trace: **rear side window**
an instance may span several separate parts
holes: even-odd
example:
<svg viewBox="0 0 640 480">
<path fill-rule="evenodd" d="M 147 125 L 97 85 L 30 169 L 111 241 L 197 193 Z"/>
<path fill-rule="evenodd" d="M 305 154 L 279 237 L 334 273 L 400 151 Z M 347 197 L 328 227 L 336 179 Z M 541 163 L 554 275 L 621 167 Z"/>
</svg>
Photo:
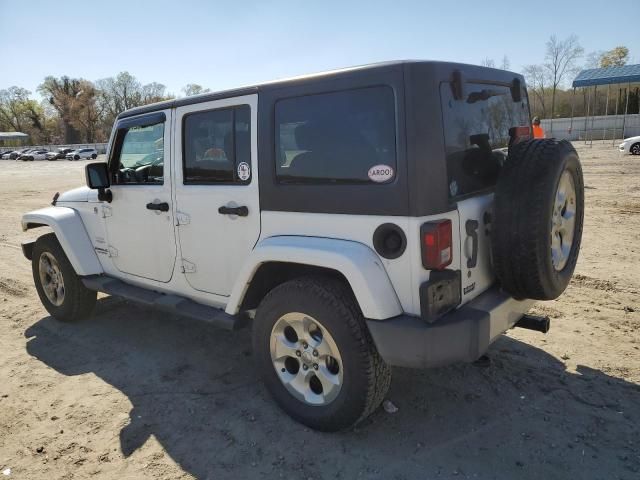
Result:
<svg viewBox="0 0 640 480">
<path fill-rule="evenodd" d="M 332 184 L 386 182 L 394 180 L 396 165 L 396 132 L 394 91 L 389 87 L 381 86 L 290 98 L 278 101 L 275 107 L 276 178 L 279 183 L 301 183 Z"/>
<path fill-rule="evenodd" d="M 505 161 L 510 140 L 510 128 L 530 125 L 529 110 L 524 90 L 521 101 L 515 102 L 511 94 L 511 89 L 507 86 L 469 83 L 465 84 L 465 96 L 461 99 L 454 99 L 451 83 L 441 83 L 440 93 L 442 105 L 444 134 L 450 198 L 456 198 L 487 190 L 495 186 L 501 168 Z"/>
<path fill-rule="evenodd" d="M 185 116 L 183 127 L 183 184 L 204 184 L 235 183 L 246 184 L 251 182 L 250 166 L 251 162 L 250 143 L 250 107 L 246 105 L 236 107 L 195 113 Z"/>
</svg>

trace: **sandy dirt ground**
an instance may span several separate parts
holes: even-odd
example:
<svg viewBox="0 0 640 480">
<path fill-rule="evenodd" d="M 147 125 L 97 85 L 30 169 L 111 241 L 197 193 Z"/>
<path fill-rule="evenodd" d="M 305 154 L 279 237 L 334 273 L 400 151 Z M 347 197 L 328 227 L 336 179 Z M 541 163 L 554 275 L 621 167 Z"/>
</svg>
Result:
<svg viewBox="0 0 640 480">
<path fill-rule="evenodd" d="M 22 257 L 19 244 L 41 232 L 20 232 L 21 213 L 48 205 L 53 194 L 83 184 L 83 162 L 0 162 L 0 472 L 12 469 L 8 479 L 171 479 L 184 478 L 217 479 L 254 478 L 339 479 L 477 478 L 482 479 L 640 479 L 640 158 L 619 156 L 613 148 L 597 144 L 591 149 L 577 144 L 583 162 L 586 185 L 586 218 L 582 251 L 574 280 L 561 299 L 536 305 L 534 311 L 552 317 L 552 329 L 548 335 L 513 329 L 490 348 L 491 366 L 459 365 L 427 371 L 396 369 L 389 397 L 399 410 L 392 415 L 381 409 L 356 429 L 338 434 L 319 434 L 292 421 L 275 406 L 253 371 L 249 330 L 231 333 L 171 317 L 112 298 L 101 298 L 92 319 L 76 325 L 61 324 L 49 317 L 35 295 L 29 262 Z"/>
</svg>

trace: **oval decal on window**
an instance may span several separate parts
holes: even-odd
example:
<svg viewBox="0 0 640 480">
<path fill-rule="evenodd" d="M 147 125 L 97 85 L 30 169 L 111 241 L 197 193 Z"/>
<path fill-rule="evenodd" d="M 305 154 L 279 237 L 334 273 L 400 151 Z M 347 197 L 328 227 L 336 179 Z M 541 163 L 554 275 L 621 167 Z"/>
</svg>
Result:
<svg viewBox="0 0 640 480">
<path fill-rule="evenodd" d="M 378 183 L 382 183 L 388 181 L 394 177 L 394 168 L 388 165 L 380 164 L 371 167 L 368 172 L 368 178 L 372 181 Z"/>
</svg>

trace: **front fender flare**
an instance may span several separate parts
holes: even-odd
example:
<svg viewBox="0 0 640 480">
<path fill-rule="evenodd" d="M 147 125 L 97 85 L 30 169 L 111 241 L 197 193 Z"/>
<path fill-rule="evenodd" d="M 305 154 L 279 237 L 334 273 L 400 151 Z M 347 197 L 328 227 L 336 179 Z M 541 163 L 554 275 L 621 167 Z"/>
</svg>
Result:
<svg viewBox="0 0 640 480">
<path fill-rule="evenodd" d="M 81 276 L 101 274 L 103 270 L 80 216 L 73 208 L 55 206 L 29 212 L 22 216 L 22 227 L 23 231 L 42 226 L 50 226 L 55 234 L 76 273 Z"/>
<path fill-rule="evenodd" d="M 258 243 L 243 266 L 232 291 L 226 309 L 228 314 L 237 314 L 245 294 L 256 272 L 262 264 L 273 262 L 286 262 L 327 268 L 340 272 L 348 280 L 365 318 L 381 320 L 402 314 L 402 307 L 380 258 L 367 246 L 358 242 L 325 238 L 296 236 L 280 236 L 265 239 Z"/>
</svg>

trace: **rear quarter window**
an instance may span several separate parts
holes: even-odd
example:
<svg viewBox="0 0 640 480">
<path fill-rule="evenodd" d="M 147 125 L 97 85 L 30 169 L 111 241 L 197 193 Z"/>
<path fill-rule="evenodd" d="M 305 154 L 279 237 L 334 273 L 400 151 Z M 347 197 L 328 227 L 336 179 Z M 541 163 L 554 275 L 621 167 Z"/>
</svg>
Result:
<svg viewBox="0 0 640 480">
<path fill-rule="evenodd" d="M 510 86 L 470 83 L 465 84 L 464 99 L 454 99 L 451 83 L 442 83 L 440 88 L 447 169 L 449 186 L 449 197 L 453 199 L 488 190 L 495 186 L 500 170 L 506 159 L 507 151 L 511 138 L 509 130 L 513 127 L 530 126 L 529 109 L 524 90 L 522 100 L 517 102 L 512 99 Z"/>
<path fill-rule="evenodd" d="M 390 86 L 378 86 L 284 99 L 277 102 L 275 108 L 275 124 L 276 176 L 278 183 L 299 184 L 309 183 L 320 184 L 351 184 L 382 183 L 392 181 L 396 170 L 396 128 L 394 92 Z"/>
</svg>

